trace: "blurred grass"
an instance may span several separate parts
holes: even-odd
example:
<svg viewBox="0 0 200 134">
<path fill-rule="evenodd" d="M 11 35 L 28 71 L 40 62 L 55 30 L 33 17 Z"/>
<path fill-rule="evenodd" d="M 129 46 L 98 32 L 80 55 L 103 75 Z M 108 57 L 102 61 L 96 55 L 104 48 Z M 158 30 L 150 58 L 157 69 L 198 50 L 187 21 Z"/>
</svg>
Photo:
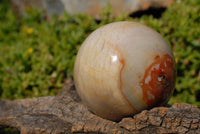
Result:
<svg viewBox="0 0 200 134">
<path fill-rule="evenodd" d="M 126 20 L 136 21 L 148 25 L 163 35 L 171 47 L 175 56 L 177 64 L 177 78 L 175 92 L 169 103 L 172 104 L 176 102 L 184 102 L 198 105 L 200 107 L 200 0 L 176 0 L 174 4 L 165 10 L 160 18 L 155 18 L 151 15 L 144 15 L 139 18 L 132 18 L 125 14 L 114 16 L 112 14 L 112 9 L 108 7 L 104 9 L 100 16 L 101 20 L 100 22 L 89 16 L 81 14 L 72 16 L 66 13 L 60 17 L 52 16 L 51 21 L 46 20 L 43 13 L 35 9 L 27 8 L 24 19 L 18 19 L 11 10 L 7 1 L 5 0 L 1 0 L 0 3 L 0 98 L 13 99 L 42 96 L 49 95 L 53 95 L 59 92 L 63 85 L 64 79 L 68 76 L 72 76 L 74 60 L 78 50 L 81 44 L 90 33 L 99 27 L 110 22 Z"/>
</svg>

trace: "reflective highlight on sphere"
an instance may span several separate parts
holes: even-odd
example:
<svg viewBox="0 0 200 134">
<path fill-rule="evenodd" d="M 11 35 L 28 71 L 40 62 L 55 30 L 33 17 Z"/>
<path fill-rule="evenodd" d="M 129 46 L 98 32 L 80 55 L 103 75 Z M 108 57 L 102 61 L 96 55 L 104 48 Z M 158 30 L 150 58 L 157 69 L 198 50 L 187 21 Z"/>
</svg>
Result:
<svg viewBox="0 0 200 134">
<path fill-rule="evenodd" d="M 141 111 L 141 110 L 165 104 L 169 99 L 174 89 L 176 69 L 173 55 L 167 43 L 157 32 L 146 26 L 138 23 L 124 21 L 126 22 L 117 22 L 106 25 L 96 30 L 85 40 L 80 48 L 76 58 L 74 69 L 74 77 L 76 89 L 82 100 L 92 112 L 104 118 L 111 120 L 118 121 L 127 116 L 131 116 Z"/>
</svg>

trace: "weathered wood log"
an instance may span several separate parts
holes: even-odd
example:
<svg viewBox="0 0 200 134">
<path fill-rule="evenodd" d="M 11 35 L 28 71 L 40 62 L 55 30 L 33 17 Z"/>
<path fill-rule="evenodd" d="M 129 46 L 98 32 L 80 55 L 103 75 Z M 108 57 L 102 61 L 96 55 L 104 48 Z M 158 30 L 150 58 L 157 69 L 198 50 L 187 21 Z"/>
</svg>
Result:
<svg viewBox="0 0 200 134">
<path fill-rule="evenodd" d="M 88 111 L 86 107 L 82 104 L 80 99 L 76 93 L 72 80 L 70 79 L 66 80 L 66 85 L 61 92 L 56 96 L 50 96 L 37 98 L 17 100 L 13 101 L 3 100 L 0 101 L 0 128 L 7 127 L 13 127 L 21 131 L 22 134 L 49 133 L 55 134 L 66 133 L 68 134 L 73 133 L 110 133 L 119 134 L 123 133 L 127 134 L 132 133 L 152 133 L 156 134 L 167 133 L 200 133 L 200 109 L 194 105 L 188 104 L 175 104 L 170 107 L 157 107 L 149 110 L 145 110 L 138 114 L 132 117 L 128 117 L 123 119 L 119 122 L 114 122 L 107 120 L 101 118 L 95 115 Z"/>
</svg>

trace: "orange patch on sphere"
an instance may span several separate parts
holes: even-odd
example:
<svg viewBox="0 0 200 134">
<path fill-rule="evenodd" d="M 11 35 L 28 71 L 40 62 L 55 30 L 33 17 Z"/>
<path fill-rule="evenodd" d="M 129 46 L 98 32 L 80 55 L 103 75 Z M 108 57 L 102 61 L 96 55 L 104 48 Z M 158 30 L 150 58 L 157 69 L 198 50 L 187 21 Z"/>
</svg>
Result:
<svg viewBox="0 0 200 134">
<path fill-rule="evenodd" d="M 143 91 L 143 98 L 144 102 L 149 106 L 147 107 L 151 107 L 163 104 L 167 102 L 171 94 L 174 87 L 175 81 L 175 76 L 176 70 L 175 72 L 175 67 L 173 59 L 170 55 L 166 54 L 161 57 L 157 55 L 156 57 L 155 55 L 154 61 L 145 71 L 144 77 L 140 83 L 141 87 Z"/>
</svg>

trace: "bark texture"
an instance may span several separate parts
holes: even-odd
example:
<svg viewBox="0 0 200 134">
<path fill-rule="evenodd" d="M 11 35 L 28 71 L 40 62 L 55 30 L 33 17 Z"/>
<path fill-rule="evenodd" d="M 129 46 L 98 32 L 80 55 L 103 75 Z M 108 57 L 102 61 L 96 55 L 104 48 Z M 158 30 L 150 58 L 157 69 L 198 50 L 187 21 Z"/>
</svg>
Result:
<svg viewBox="0 0 200 134">
<path fill-rule="evenodd" d="M 76 93 L 72 80 L 68 79 L 66 82 L 66 85 L 61 92 L 61 93 L 56 96 L 50 96 L 37 98 L 17 100 L 13 101 L 3 100 L 0 101 L 0 128 L 7 127 L 13 127 L 19 130 L 23 134 L 35 134 L 39 133 L 48 134 L 50 133 L 55 134 L 68 133 L 66 134 L 75 133 L 109 133 L 113 134 L 146 133 L 162 134 L 163 133 L 177 133 L 200 134 L 200 109 L 193 105 L 187 104 L 175 104 L 170 107 L 157 107 L 149 110 L 145 110 L 138 114 L 132 117 L 128 117 L 123 119 L 119 122 L 114 122 L 103 119 L 95 115 L 88 111 L 86 107 L 81 103 L 80 99 Z"/>
</svg>

